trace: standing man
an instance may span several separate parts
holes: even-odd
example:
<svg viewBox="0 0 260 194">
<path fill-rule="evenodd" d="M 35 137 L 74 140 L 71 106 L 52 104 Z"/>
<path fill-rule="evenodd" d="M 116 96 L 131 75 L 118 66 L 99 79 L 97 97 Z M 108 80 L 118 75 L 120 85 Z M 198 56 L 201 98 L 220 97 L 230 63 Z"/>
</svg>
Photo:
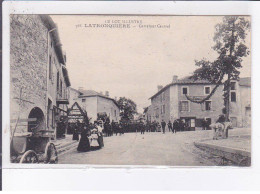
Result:
<svg viewBox="0 0 260 194">
<path fill-rule="evenodd" d="M 164 120 L 162 120 L 161 125 L 163 130 L 163 134 L 165 134 L 165 130 L 166 124 Z"/>
<path fill-rule="evenodd" d="M 185 125 L 182 119 L 179 119 L 179 125 L 180 131 L 184 131 Z"/>
<path fill-rule="evenodd" d="M 171 121 L 168 122 L 168 127 L 170 133 L 172 130 L 172 125 Z"/>
<path fill-rule="evenodd" d="M 173 133 L 177 133 L 177 129 L 179 129 L 179 124 L 177 120 L 177 118 L 173 123 Z"/>
</svg>

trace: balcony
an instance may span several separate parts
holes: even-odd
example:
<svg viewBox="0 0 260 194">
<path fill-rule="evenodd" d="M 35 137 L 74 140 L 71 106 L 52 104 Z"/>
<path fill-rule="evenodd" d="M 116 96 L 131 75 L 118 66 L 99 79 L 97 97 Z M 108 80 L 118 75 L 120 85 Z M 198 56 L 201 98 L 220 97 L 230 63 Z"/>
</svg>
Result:
<svg viewBox="0 0 260 194">
<path fill-rule="evenodd" d="M 57 92 L 57 96 L 56 103 L 57 105 L 62 104 L 69 104 L 69 100 L 67 95 L 62 95 L 62 93 L 61 92 Z"/>
</svg>

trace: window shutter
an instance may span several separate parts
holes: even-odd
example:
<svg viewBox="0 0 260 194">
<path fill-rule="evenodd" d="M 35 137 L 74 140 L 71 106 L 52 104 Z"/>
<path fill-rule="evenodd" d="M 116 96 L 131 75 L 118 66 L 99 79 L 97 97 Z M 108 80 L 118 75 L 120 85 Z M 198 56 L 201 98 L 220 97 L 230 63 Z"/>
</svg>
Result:
<svg viewBox="0 0 260 194">
<path fill-rule="evenodd" d="M 182 102 L 180 100 L 179 105 L 179 111 L 182 111 Z"/>
<path fill-rule="evenodd" d="M 205 102 L 201 104 L 201 110 L 204 111 L 206 110 L 205 107 L 206 106 Z"/>
</svg>

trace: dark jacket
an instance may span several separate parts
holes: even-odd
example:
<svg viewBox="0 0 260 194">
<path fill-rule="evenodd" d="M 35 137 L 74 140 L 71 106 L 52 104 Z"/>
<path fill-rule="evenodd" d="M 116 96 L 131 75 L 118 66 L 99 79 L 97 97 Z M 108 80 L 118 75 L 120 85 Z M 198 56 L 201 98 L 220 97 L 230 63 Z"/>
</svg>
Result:
<svg viewBox="0 0 260 194">
<path fill-rule="evenodd" d="M 162 122 L 161 123 L 162 128 L 165 128 L 166 124 L 164 121 Z"/>
</svg>

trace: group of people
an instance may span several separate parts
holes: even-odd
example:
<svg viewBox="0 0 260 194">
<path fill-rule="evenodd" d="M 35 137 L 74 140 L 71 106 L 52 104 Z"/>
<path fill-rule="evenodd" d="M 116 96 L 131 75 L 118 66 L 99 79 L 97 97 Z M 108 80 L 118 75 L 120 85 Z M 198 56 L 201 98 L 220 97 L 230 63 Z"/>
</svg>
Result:
<svg viewBox="0 0 260 194">
<path fill-rule="evenodd" d="M 115 122 L 112 120 L 111 124 L 108 118 L 104 123 L 104 129 L 103 131 L 106 136 L 113 136 L 113 134 L 116 134 L 116 137 L 118 133 L 120 135 L 124 134 L 124 131 L 122 125 L 119 123 Z"/>
<path fill-rule="evenodd" d="M 144 134 L 145 130 L 147 132 L 153 132 L 162 131 L 164 134 L 166 131 L 166 126 L 168 127 L 169 132 L 176 133 L 178 131 L 184 131 L 187 126 L 186 123 L 184 123 L 182 119 L 176 119 L 173 123 L 170 121 L 166 124 L 166 123 L 163 119 L 161 123 L 155 121 L 151 122 L 147 122 L 145 126 L 141 128 L 141 134 Z"/>
<path fill-rule="evenodd" d="M 94 133 L 97 137 L 97 140 L 99 147 L 100 148 L 104 146 L 102 131 L 103 130 L 101 126 L 101 124 L 96 121 L 95 120 L 94 124 L 85 125 L 81 123 L 77 122 L 75 126 L 75 128 L 73 132 L 73 136 L 72 139 L 78 141 L 79 141 L 79 143 L 77 149 L 78 151 L 82 152 L 86 152 L 91 150 L 91 145 L 92 137 L 91 137 Z M 81 137 L 79 138 L 79 133 Z"/>
<path fill-rule="evenodd" d="M 184 131 L 187 126 L 188 128 L 187 124 L 188 123 L 186 123 L 181 119 L 177 119 L 172 123 L 170 120 L 167 124 L 167 125 L 169 132 L 176 133 L 178 132 L 176 131 Z M 163 133 L 165 133 L 166 127 L 166 123 L 163 119 L 161 123 Z"/>
</svg>

